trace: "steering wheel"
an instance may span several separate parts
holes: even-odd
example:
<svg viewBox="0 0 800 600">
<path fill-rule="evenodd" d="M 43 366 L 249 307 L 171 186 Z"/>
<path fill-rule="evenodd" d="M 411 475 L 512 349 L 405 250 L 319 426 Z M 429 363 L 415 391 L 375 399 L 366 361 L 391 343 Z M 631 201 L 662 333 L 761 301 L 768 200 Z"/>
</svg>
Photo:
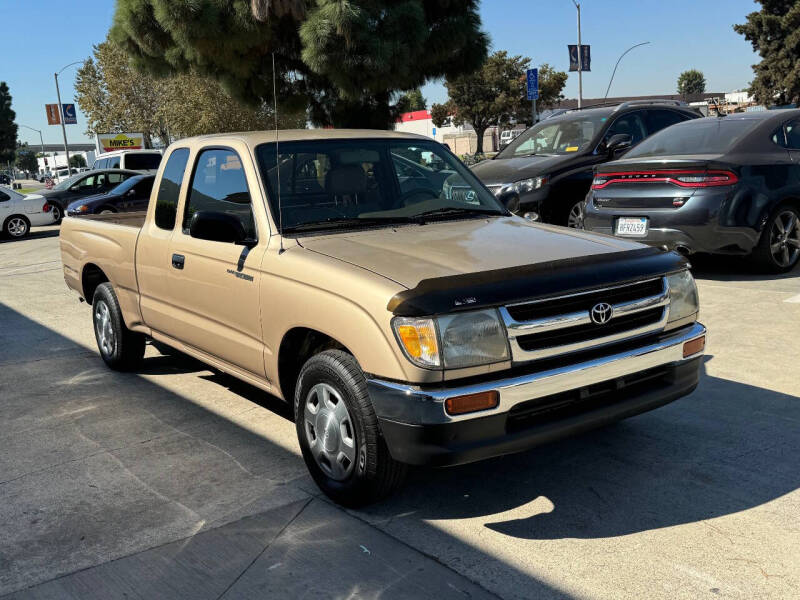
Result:
<svg viewBox="0 0 800 600">
<path fill-rule="evenodd" d="M 404 206 L 408 204 L 408 199 L 414 196 L 422 195 L 426 195 L 432 199 L 438 199 L 440 196 L 440 194 L 430 189 L 426 188 L 415 188 L 404 193 L 399 197 Z M 423 200 L 426 198 L 420 198 L 418 202 Z"/>
</svg>

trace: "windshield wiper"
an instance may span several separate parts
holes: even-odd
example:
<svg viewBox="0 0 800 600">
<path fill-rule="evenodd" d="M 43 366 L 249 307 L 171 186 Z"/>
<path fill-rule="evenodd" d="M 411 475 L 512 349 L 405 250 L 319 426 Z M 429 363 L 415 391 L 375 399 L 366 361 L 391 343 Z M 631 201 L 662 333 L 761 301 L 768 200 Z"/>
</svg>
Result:
<svg viewBox="0 0 800 600">
<path fill-rule="evenodd" d="M 473 208 L 463 207 L 442 207 L 415 214 L 409 218 L 416 222 L 424 222 L 427 218 L 432 217 L 458 215 L 493 216 L 501 216 L 504 214 L 494 209 Z"/>
<path fill-rule="evenodd" d="M 288 227 L 284 227 L 283 232 L 288 233 L 326 229 L 351 228 L 366 225 L 387 225 L 393 223 L 406 223 L 412 221 L 407 217 L 371 217 L 367 218 L 349 217 L 333 217 L 320 221 L 315 221 L 303 223 Z"/>
</svg>

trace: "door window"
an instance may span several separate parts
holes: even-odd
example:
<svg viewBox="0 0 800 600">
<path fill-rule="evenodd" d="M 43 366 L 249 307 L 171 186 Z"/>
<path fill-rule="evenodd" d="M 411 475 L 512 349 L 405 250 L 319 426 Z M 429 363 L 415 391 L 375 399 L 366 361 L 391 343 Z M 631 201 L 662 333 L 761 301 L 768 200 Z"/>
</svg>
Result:
<svg viewBox="0 0 800 600">
<path fill-rule="evenodd" d="M 619 117 L 610 127 L 605 137 L 606 142 L 613 136 L 619 134 L 627 134 L 631 136 L 632 140 L 632 146 L 643 140 L 647 135 L 643 120 L 641 111 L 636 111 Z"/>
<path fill-rule="evenodd" d="M 2 191 L 0 191 L 0 202 L 4 202 L 9 200 L 10 198 L 10 196 L 6 194 Z"/>
<path fill-rule="evenodd" d="M 172 230 L 175 226 L 180 189 L 189 157 L 189 150 L 185 148 L 178 148 L 171 153 L 169 157 L 160 181 L 155 210 L 155 222 L 157 227 L 167 230 Z"/>
<path fill-rule="evenodd" d="M 256 239 L 255 224 L 251 207 L 251 199 L 242 164 L 238 154 L 232 150 L 215 148 L 202 151 L 197 158 L 183 221 L 184 232 L 189 233 L 189 225 L 194 214 L 199 211 L 213 211 L 226 213 L 235 216 L 240 222 L 248 238 Z"/>
<path fill-rule="evenodd" d="M 154 178 L 147 178 L 137 183 L 134 187 L 134 197 L 139 198 L 149 197 L 152 190 L 152 187 L 154 182 Z"/>
<path fill-rule="evenodd" d="M 661 109 L 647 111 L 647 134 L 651 135 L 665 128 L 688 119 L 687 117 L 676 111 Z"/>
</svg>

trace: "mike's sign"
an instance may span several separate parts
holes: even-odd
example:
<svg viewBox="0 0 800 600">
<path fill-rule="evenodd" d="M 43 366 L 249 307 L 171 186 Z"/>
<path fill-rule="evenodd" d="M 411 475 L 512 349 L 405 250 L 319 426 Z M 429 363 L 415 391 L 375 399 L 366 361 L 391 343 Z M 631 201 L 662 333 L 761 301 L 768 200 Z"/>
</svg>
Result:
<svg viewBox="0 0 800 600">
<path fill-rule="evenodd" d="M 110 134 L 97 134 L 97 145 L 98 153 L 104 153 L 119 150 L 144 149 L 144 138 L 142 133 L 112 133 Z"/>
</svg>

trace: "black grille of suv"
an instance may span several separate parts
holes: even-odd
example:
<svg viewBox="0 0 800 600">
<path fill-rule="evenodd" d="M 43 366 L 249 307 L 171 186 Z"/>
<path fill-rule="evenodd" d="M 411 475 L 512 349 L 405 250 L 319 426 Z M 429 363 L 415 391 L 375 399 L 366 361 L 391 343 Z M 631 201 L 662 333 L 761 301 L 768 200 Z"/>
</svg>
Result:
<svg viewBox="0 0 800 600">
<path fill-rule="evenodd" d="M 527 321 L 591 309 L 596 303 L 605 302 L 612 304 L 616 304 L 660 294 L 663 289 L 663 283 L 661 278 L 610 289 L 588 292 L 584 294 L 539 301 L 523 304 L 507 306 L 507 310 L 511 317 L 517 321 Z"/>
</svg>

